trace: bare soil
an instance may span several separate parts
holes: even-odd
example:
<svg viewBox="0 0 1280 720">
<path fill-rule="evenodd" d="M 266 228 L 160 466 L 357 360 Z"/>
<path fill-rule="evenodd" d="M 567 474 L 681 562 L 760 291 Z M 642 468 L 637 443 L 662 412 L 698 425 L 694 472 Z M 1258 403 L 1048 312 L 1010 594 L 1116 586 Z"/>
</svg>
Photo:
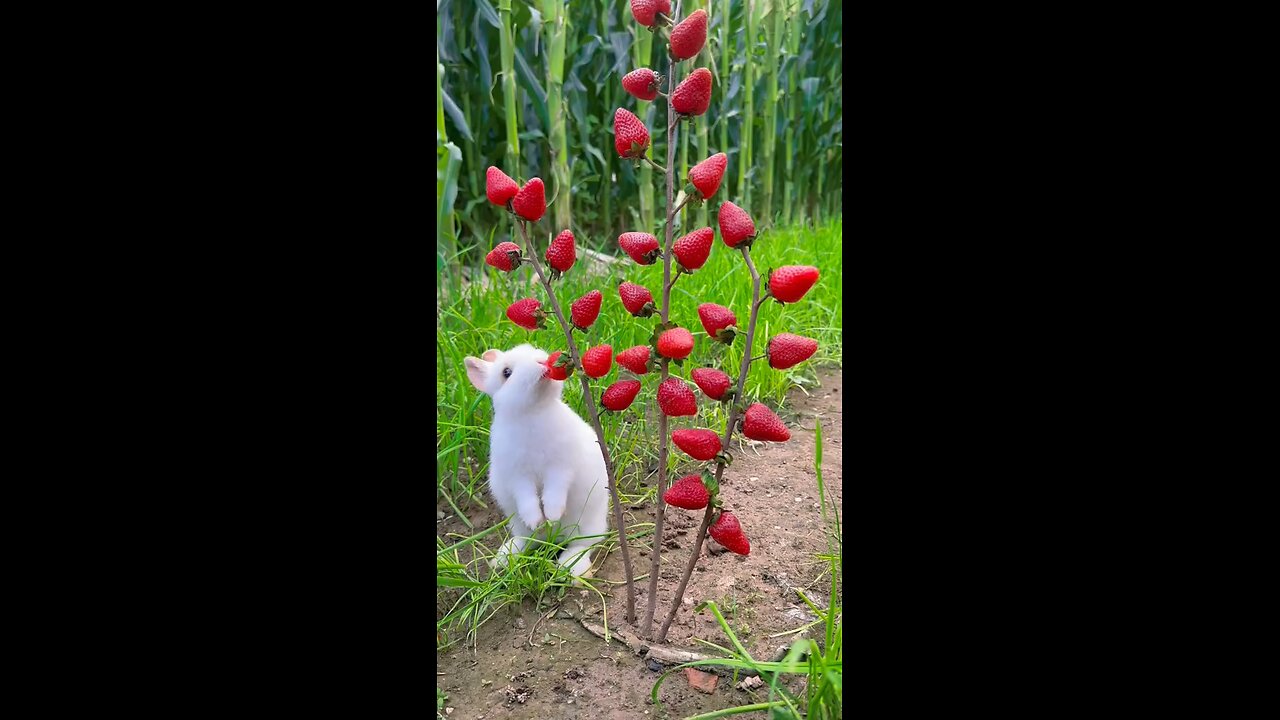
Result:
<svg viewBox="0 0 1280 720">
<path fill-rule="evenodd" d="M 823 428 L 823 477 L 831 506 L 842 508 L 842 380 L 838 369 L 820 371 L 818 388 L 809 394 L 793 391 L 783 416 L 793 433 L 790 442 L 736 445 L 733 464 L 725 470 L 721 494 L 727 508 L 734 510 L 751 542 L 751 554 L 745 557 L 726 552 L 707 539 L 682 604 L 665 644 L 717 657 L 719 653 L 695 641 L 695 637 L 722 646 L 731 645 L 710 612 L 692 613 L 697 602 L 714 600 L 745 647 L 758 659 L 767 659 L 798 636 L 768 637 L 801 627 L 816 618 L 792 588 L 800 588 L 820 607 L 827 607 L 830 582 L 826 562 L 814 557 L 827 551 L 814 468 L 814 423 L 820 418 Z M 736 689 L 730 676 L 721 677 L 712 695 L 693 690 L 683 672 L 674 673 L 661 685 L 661 707 L 649 704 L 650 692 L 659 675 L 656 665 L 615 640 L 607 644 L 581 626 L 582 617 L 599 625 L 606 609 L 610 628 L 640 632 L 623 621 L 626 594 L 623 585 L 605 586 L 607 607 L 601 608 L 598 594 L 584 590 L 571 591 L 550 616 L 532 607 L 504 609 L 479 629 L 475 648 L 455 646 L 438 655 L 437 686 L 448 694 L 449 720 L 564 718 L 571 720 L 616 720 L 639 718 L 678 718 L 764 700 L 768 691 Z M 688 557 L 702 514 L 668 507 L 654 631 L 664 619 Z M 614 551 L 594 573 L 598 579 L 621 580 L 621 554 Z M 633 572 L 639 576 L 650 572 L 649 550 L 632 545 Z M 642 625 L 647 601 L 648 578 L 637 582 L 637 625 Z M 627 524 L 654 521 L 652 509 L 627 509 Z M 438 521 L 438 533 L 469 532 L 457 518 Z M 491 511 L 471 516 L 478 530 L 500 519 Z"/>
</svg>

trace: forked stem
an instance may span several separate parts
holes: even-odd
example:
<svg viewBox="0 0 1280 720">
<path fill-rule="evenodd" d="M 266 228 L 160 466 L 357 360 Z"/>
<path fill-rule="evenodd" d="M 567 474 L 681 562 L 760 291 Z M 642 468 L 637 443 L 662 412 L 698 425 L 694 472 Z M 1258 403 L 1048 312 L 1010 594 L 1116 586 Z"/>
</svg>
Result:
<svg viewBox="0 0 1280 720">
<path fill-rule="evenodd" d="M 600 420 L 585 372 L 581 367 L 581 358 L 572 334 L 572 326 L 567 322 L 527 232 L 524 219 L 517 219 L 525 247 L 526 259 L 532 264 L 547 295 L 551 306 L 565 335 L 569 351 L 576 364 L 583 392 L 583 399 L 598 441 L 606 467 L 609 493 L 611 497 L 626 579 L 627 599 L 627 622 L 635 624 L 635 594 L 625 525 L 620 498 L 618 494 L 614 468 Z"/>
<path fill-rule="evenodd" d="M 738 408 L 742 402 L 745 383 L 751 362 L 756 358 L 751 357 L 752 343 L 759 309 L 763 302 L 761 295 L 761 278 L 750 257 L 749 246 L 741 246 L 740 249 L 753 278 L 753 300 L 735 398 L 722 441 L 722 449 L 727 452 L 730 446 L 730 441 L 740 413 Z M 709 503 L 695 539 L 695 543 L 668 613 L 655 640 L 658 643 L 664 643 L 669 629 L 681 605 L 684 592 L 700 555 L 703 544 L 713 513 L 713 508 Z M 725 464 L 718 462 L 715 477 L 716 485 L 720 486 Z"/>
</svg>

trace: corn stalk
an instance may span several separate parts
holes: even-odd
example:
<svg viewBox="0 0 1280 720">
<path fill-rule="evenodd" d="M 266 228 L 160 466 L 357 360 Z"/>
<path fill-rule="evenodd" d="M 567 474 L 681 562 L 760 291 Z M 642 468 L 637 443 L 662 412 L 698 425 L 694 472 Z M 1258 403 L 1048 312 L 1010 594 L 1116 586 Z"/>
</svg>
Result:
<svg viewBox="0 0 1280 720">
<path fill-rule="evenodd" d="M 800 37 L 802 29 L 793 7 L 787 14 L 787 56 L 791 61 L 788 71 L 788 80 L 786 98 L 788 118 L 785 136 L 785 170 L 782 225 L 790 225 L 793 220 L 792 212 L 793 208 L 792 202 L 796 189 L 794 179 L 795 129 L 798 121 L 797 112 L 800 103 L 796 77 Z"/>
<path fill-rule="evenodd" d="M 721 9 L 720 41 L 721 55 L 720 71 L 723 78 L 727 78 L 731 73 L 730 59 L 731 21 L 730 0 L 722 0 Z M 720 151 L 728 153 L 729 143 L 727 114 L 723 112 L 717 119 L 720 126 Z M 722 182 L 726 195 L 732 196 L 730 185 L 732 174 L 728 172 Z M 728 106 L 727 94 L 722 93 L 721 107 L 727 110 Z M 700 220 L 700 225 L 706 223 Z"/>
<path fill-rule="evenodd" d="M 743 199 L 741 206 L 751 207 L 751 188 L 746 174 L 752 163 L 752 147 L 754 107 L 753 92 L 755 78 L 753 61 L 755 40 L 757 29 L 756 23 L 755 0 L 745 0 L 746 28 L 744 39 L 744 61 L 743 76 L 744 108 L 740 141 L 740 154 L 738 184 L 737 192 Z"/>
<path fill-rule="evenodd" d="M 783 0 L 773 0 L 771 29 L 767 34 L 767 45 L 766 58 L 769 69 L 766 102 L 766 117 L 763 135 L 765 162 L 765 174 L 763 186 L 763 218 L 766 223 L 772 223 L 772 204 L 774 188 L 777 130 L 779 66 L 781 62 L 780 48 L 782 44 L 783 22 L 785 14 L 781 6 Z"/>
<path fill-rule="evenodd" d="M 506 133 L 506 151 L 505 166 L 514 172 L 518 172 L 519 165 L 519 141 L 517 128 L 516 87 L 516 78 L 514 66 L 514 45 L 512 37 L 514 21 L 512 14 L 512 0 L 499 0 L 500 26 L 500 52 Z"/>
<path fill-rule="evenodd" d="M 548 53 L 547 82 L 547 105 L 550 122 L 549 135 L 552 159 L 552 176 L 555 181 L 555 227 L 571 228 L 571 172 L 569 163 L 566 118 L 563 108 L 563 90 L 566 36 L 565 0 L 543 0 L 543 25 Z"/>
</svg>

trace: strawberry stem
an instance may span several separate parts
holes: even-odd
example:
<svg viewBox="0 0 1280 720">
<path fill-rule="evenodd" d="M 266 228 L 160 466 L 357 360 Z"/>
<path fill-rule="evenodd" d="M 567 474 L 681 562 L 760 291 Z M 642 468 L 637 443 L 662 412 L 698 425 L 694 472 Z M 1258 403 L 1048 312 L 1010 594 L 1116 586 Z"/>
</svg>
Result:
<svg viewBox="0 0 1280 720">
<path fill-rule="evenodd" d="M 662 255 L 664 268 L 661 319 L 664 326 L 669 320 L 671 285 L 675 283 L 671 276 L 673 222 L 675 215 L 673 208 L 675 183 L 674 173 L 675 149 L 677 143 L 675 110 L 668 99 L 676 83 L 677 63 L 668 56 L 667 89 L 667 168 L 661 167 L 646 157 L 646 161 L 664 173 L 666 185 L 666 205 L 665 242 Z M 657 495 L 657 509 L 645 621 L 642 632 L 647 638 L 652 636 L 654 616 L 658 602 L 658 584 L 666 504 L 663 496 L 667 489 L 667 467 L 670 441 L 666 414 L 659 413 L 660 456 Z M 661 364 L 661 382 L 669 378 L 669 363 L 664 359 Z M 680 9 L 678 1 L 675 10 L 678 15 Z"/>
<path fill-rule="evenodd" d="M 668 296 L 671 289 L 681 276 L 683 273 L 677 272 L 675 276 L 664 286 L 664 295 Z M 664 304 L 666 300 L 664 297 Z"/>
<path fill-rule="evenodd" d="M 640 157 L 641 159 L 647 163 L 655 169 L 665 174 L 668 171 L 664 167 L 658 164 L 646 155 Z M 671 163 L 670 159 L 668 162 Z"/>
<path fill-rule="evenodd" d="M 595 431 L 606 467 L 608 488 L 612 501 L 616 528 L 623 561 L 627 592 L 627 622 L 635 623 L 635 598 L 626 529 L 617 487 L 615 471 L 585 370 L 578 375 L 582 386 L 584 403 Z M 525 221 L 518 219 L 516 223 L 520 230 L 526 248 L 527 260 L 533 265 L 566 338 L 569 361 L 576 361 L 580 356 L 573 337 L 571 325 L 567 322 L 527 232 Z"/>
<path fill-rule="evenodd" d="M 753 280 L 753 303 L 747 330 L 742 362 L 735 393 L 736 397 L 742 397 L 751 361 L 752 344 L 759 310 L 764 300 L 761 294 L 761 277 L 751 259 L 749 246 L 739 246 Z M 695 538 L 695 543 L 670 608 L 656 639 L 658 643 L 664 642 L 670 626 L 681 606 L 684 593 L 694 568 L 700 555 L 705 535 L 710 524 L 713 507 L 709 505 L 704 515 L 703 521 Z M 727 454 L 732 436 L 742 411 L 740 405 L 735 403 L 732 407 L 722 442 L 723 451 Z M 715 475 L 715 482 L 719 487 L 726 464 L 718 460 Z M 660 537 L 656 542 L 660 543 Z"/>
<path fill-rule="evenodd" d="M 686 193 L 684 200 L 679 203 L 674 210 L 670 212 L 668 222 L 674 219 L 676 215 L 690 200 L 692 196 Z"/>
</svg>

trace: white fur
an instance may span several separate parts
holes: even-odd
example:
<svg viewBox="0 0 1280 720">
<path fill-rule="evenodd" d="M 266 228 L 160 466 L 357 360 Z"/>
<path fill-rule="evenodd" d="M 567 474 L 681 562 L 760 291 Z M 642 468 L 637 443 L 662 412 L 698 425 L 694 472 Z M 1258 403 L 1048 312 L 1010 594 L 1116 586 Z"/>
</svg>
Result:
<svg viewBox="0 0 1280 720">
<path fill-rule="evenodd" d="M 605 467 L 594 430 L 560 399 L 564 382 L 544 378 L 548 354 L 525 343 L 507 352 L 488 350 L 482 358 L 465 357 L 468 377 L 476 388 L 493 398 L 494 416 L 491 428 L 490 490 L 502 511 L 510 516 L 511 538 L 500 549 L 494 565 L 505 564 L 507 554 L 521 552 L 545 521 L 559 521 L 564 531 L 560 537 L 601 536 L 607 531 L 608 490 Z M 583 577 L 592 564 L 592 548 L 604 537 L 583 537 L 568 544 L 558 559 L 574 576 Z M 504 377 L 503 370 L 510 368 L 510 377 Z"/>
</svg>

